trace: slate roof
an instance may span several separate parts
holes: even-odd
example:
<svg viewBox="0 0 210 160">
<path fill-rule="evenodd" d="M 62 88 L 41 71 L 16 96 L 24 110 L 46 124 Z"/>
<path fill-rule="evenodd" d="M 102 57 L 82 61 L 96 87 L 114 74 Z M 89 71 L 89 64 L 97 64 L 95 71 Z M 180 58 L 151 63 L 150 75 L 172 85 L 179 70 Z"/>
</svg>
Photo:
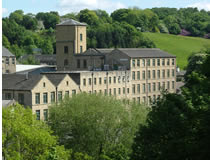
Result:
<svg viewBox="0 0 210 160">
<path fill-rule="evenodd" d="M 103 54 L 107 54 L 110 53 L 115 49 L 113 48 L 97 48 L 95 49 Z"/>
<path fill-rule="evenodd" d="M 145 58 L 174 58 L 177 56 L 172 55 L 157 48 L 119 48 L 115 49 L 118 50 L 124 53 L 130 57 L 132 58 L 136 58 L 140 57 Z"/>
<path fill-rule="evenodd" d="M 56 86 L 58 86 L 62 80 L 63 80 L 66 75 L 67 74 L 58 74 L 52 73 L 54 74 L 45 74 L 46 77 Z"/>
<path fill-rule="evenodd" d="M 3 74 L 2 77 L 2 89 L 5 90 L 30 90 L 34 88 L 38 82 L 42 79 L 43 75 L 30 75 L 29 74 L 27 79 L 26 76 L 28 75 L 19 74 Z"/>
<path fill-rule="evenodd" d="M 77 56 L 103 56 L 101 53 L 93 48 L 89 48 L 89 49 L 82 53 L 74 55 Z"/>
<path fill-rule="evenodd" d="M 36 54 L 32 55 L 34 56 L 35 60 L 39 61 L 41 63 L 49 63 L 50 62 L 56 64 L 56 55 L 55 54 L 49 55 Z M 31 55 L 25 55 L 21 57 L 21 60 L 25 60 Z"/>
<path fill-rule="evenodd" d="M 64 21 L 56 25 L 61 26 L 65 25 L 64 26 L 66 25 L 75 26 L 86 26 L 87 24 L 76 21 L 72 19 L 71 19 Z"/>
<path fill-rule="evenodd" d="M 9 57 L 14 57 L 16 56 L 12 54 L 8 49 L 3 46 L 2 47 L 2 56 Z"/>
</svg>

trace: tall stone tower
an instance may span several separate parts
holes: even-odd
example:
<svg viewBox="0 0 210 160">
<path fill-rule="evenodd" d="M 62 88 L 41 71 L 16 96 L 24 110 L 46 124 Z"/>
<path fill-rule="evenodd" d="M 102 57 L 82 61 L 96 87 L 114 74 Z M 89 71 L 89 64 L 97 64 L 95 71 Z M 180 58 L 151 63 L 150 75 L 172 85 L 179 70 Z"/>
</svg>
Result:
<svg viewBox="0 0 210 160">
<path fill-rule="evenodd" d="M 57 70 L 59 71 L 68 70 L 72 70 L 75 68 L 76 64 L 74 55 L 76 55 L 86 51 L 86 24 L 78 22 L 74 20 L 70 19 L 71 20 L 65 21 L 57 25 L 56 26 L 56 52 Z"/>
</svg>

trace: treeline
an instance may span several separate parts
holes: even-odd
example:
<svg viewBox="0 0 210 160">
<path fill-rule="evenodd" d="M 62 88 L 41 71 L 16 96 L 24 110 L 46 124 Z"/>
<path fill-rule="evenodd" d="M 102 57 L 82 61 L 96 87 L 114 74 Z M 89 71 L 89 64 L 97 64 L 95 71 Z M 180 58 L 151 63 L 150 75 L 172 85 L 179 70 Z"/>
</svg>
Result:
<svg viewBox="0 0 210 160">
<path fill-rule="evenodd" d="M 141 32 L 155 32 L 186 35 L 187 36 L 197 36 L 209 38 L 210 36 L 210 12 L 203 10 L 200 11 L 196 8 L 183 8 L 179 9 L 173 8 L 155 8 L 142 10 L 137 8 L 132 8 L 128 9 L 121 9 L 115 10 L 110 16 L 106 11 L 100 10 L 90 10 L 86 9 L 82 10 L 78 13 L 71 13 L 61 16 L 56 12 L 37 13 L 36 15 L 30 13 L 26 14 L 21 10 L 14 11 L 7 17 L 2 19 L 3 35 L 3 45 L 7 48 L 19 58 L 21 56 L 25 54 L 32 54 L 42 52 L 42 54 L 52 54 L 56 52 L 55 29 L 56 24 L 66 19 L 71 18 L 78 21 L 87 23 L 87 47 L 102 48 L 112 48 L 117 47 L 126 48 L 136 48 L 141 47 L 154 48 L 155 44 L 149 39 L 143 36 Z"/>
</svg>

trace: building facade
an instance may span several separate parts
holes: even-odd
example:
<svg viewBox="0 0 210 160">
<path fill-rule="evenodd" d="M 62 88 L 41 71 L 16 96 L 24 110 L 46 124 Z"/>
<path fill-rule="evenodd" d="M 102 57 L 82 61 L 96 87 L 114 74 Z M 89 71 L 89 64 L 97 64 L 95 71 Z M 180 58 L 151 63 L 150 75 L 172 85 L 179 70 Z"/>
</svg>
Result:
<svg viewBox="0 0 210 160">
<path fill-rule="evenodd" d="M 166 90 L 172 93 L 176 91 L 176 57 L 158 49 L 142 48 L 127 48 L 105 49 L 89 48 L 91 49 L 86 50 L 86 24 L 81 23 L 73 20 L 70 20 L 57 25 L 56 30 L 56 51 L 57 71 L 41 73 L 40 76 L 26 75 L 29 79 L 10 77 L 7 75 L 3 75 L 3 98 L 7 99 L 12 98 L 21 103 L 32 107 L 33 113 L 36 113 L 38 119 L 42 119 L 47 120 L 46 116 L 48 112 L 48 107 L 53 103 L 58 103 L 66 96 L 71 96 L 78 93 L 84 92 L 92 94 L 99 93 L 106 95 L 114 96 L 120 99 L 133 101 L 137 103 L 143 103 L 148 105 L 161 96 L 161 91 Z M 23 101 L 23 97 L 27 97 Z"/>
<path fill-rule="evenodd" d="M 2 72 L 3 74 L 7 74 L 16 72 L 16 58 L 9 50 L 2 46 Z"/>
</svg>

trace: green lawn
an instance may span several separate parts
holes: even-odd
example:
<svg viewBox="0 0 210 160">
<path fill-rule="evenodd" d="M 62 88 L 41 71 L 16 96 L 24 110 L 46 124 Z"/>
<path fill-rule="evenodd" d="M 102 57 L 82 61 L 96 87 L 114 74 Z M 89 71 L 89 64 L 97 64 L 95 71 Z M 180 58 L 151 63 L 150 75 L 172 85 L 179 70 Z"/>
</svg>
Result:
<svg viewBox="0 0 210 160">
<path fill-rule="evenodd" d="M 177 64 L 182 70 L 187 64 L 187 60 L 190 55 L 194 52 L 200 51 L 205 46 L 210 46 L 210 40 L 202 38 L 192 37 L 179 36 L 166 34 L 158 33 L 142 33 L 146 36 L 151 39 L 155 43 L 157 48 L 161 48 L 160 49 L 169 53 L 177 56 Z"/>
</svg>

